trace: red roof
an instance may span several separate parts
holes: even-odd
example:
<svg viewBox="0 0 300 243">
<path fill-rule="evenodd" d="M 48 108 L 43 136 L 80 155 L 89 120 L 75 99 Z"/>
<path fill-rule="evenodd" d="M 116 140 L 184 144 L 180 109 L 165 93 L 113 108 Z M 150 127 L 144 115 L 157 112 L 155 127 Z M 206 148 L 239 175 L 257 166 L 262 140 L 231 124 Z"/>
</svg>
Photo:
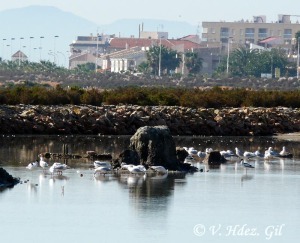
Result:
<svg viewBox="0 0 300 243">
<path fill-rule="evenodd" d="M 141 47 L 149 47 L 160 44 L 160 40 L 158 39 L 151 39 L 131 38 L 113 38 L 110 42 L 110 47 L 113 48 L 120 49 L 124 49 L 138 46 Z M 165 39 L 161 39 L 161 44 L 166 47 L 171 48 L 173 48 L 177 46 L 181 46 L 186 50 L 197 49 L 202 47 L 202 46 L 196 43 L 194 43 L 188 40 L 181 40 Z"/>
<path fill-rule="evenodd" d="M 267 43 L 272 42 L 278 39 L 278 37 L 269 37 L 265 39 L 260 41 L 260 43 Z"/>
</svg>

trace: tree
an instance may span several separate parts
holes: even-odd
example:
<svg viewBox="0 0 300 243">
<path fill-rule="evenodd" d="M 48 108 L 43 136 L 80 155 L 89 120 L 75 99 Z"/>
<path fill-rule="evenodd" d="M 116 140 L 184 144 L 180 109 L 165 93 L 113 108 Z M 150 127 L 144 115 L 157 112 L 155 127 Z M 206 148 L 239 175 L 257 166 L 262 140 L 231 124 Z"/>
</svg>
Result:
<svg viewBox="0 0 300 243">
<path fill-rule="evenodd" d="M 288 66 L 288 60 L 285 53 L 282 49 L 276 49 L 274 48 L 270 50 L 260 51 L 257 49 L 252 50 L 242 47 L 235 50 L 230 54 L 229 65 L 229 72 L 231 76 L 242 77 L 252 76 L 256 77 L 260 77 L 262 73 L 274 73 L 275 68 L 280 68 L 281 73 L 286 73 Z M 225 73 L 226 68 L 226 62 L 227 56 L 222 61 L 217 70 L 217 74 Z"/>
<path fill-rule="evenodd" d="M 75 71 L 81 73 L 85 73 L 94 72 L 95 70 L 95 63 L 88 62 L 88 63 L 76 65 L 78 66 L 75 69 Z"/>
<path fill-rule="evenodd" d="M 146 53 L 147 57 L 147 62 L 151 68 L 154 74 L 158 74 L 159 72 L 159 62 L 161 69 L 162 73 L 168 73 L 172 70 L 175 70 L 179 65 L 181 61 L 181 59 L 177 51 L 168 48 L 162 45 L 163 46 L 154 46 L 149 49 Z"/>
<path fill-rule="evenodd" d="M 254 75 L 255 70 L 255 66 L 257 62 L 258 54 L 259 54 L 257 49 L 248 49 L 244 47 L 240 47 L 240 48 L 234 50 L 230 56 L 231 58 L 229 68 L 230 66 L 230 73 L 234 76 L 249 76 Z"/>
<path fill-rule="evenodd" d="M 139 70 L 137 71 L 145 74 L 150 72 L 149 71 L 150 67 L 148 62 L 144 62 L 140 63 L 140 64 L 137 69 Z"/>
<path fill-rule="evenodd" d="M 189 74 L 195 75 L 195 74 L 199 73 L 202 68 L 203 59 L 198 56 L 198 53 L 192 52 L 189 52 L 185 53 L 185 65 L 187 68 L 189 72 Z"/>
</svg>

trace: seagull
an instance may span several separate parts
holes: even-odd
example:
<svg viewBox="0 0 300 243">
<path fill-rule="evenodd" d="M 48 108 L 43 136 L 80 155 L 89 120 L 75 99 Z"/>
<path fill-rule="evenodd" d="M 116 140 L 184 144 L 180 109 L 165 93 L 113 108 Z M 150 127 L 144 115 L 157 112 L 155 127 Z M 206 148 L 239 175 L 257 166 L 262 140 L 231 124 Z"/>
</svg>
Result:
<svg viewBox="0 0 300 243">
<path fill-rule="evenodd" d="M 42 167 L 44 171 L 47 166 L 48 168 L 48 163 L 45 161 L 44 160 L 43 156 L 40 156 L 40 160 L 39 163 L 40 167 Z"/>
<path fill-rule="evenodd" d="M 254 152 L 246 151 L 243 153 L 243 157 L 248 158 L 256 157 L 256 154 Z"/>
<path fill-rule="evenodd" d="M 254 166 L 246 162 L 245 162 L 242 158 L 240 162 L 246 169 L 249 168 L 256 168 Z"/>
<path fill-rule="evenodd" d="M 29 169 L 33 169 L 38 167 L 39 165 L 39 160 L 35 160 L 37 161 L 31 162 L 29 163 L 26 168 Z"/>
<path fill-rule="evenodd" d="M 242 152 L 239 148 L 236 147 L 235 150 L 237 156 L 239 157 L 243 157 L 244 156 Z"/>
<path fill-rule="evenodd" d="M 161 166 L 150 166 L 150 169 L 153 170 L 159 174 L 164 174 L 168 173 L 168 170 L 164 168 L 166 167 Z"/>
<path fill-rule="evenodd" d="M 288 154 L 286 150 L 286 147 L 284 146 L 283 145 L 282 149 L 279 154 L 283 156 L 287 154 Z"/>
<path fill-rule="evenodd" d="M 252 152 L 246 151 L 243 153 L 240 149 L 236 147 L 235 150 L 237 156 L 241 158 L 251 158 L 256 156 L 256 154 Z"/>
<path fill-rule="evenodd" d="M 237 155 L 232 152 L 234 151 L 228 150 L 222 150 L 224 151 L 220 151 L 220 154 L 225 158 L 236 157 Z"/>
<path fill-rule="evenodd" d="M 263 155 L 259 150 L 256 150 L 254 153 L 256 157 L 264 157 L 264 153 Z"/>
<path fill-rule="evenodd" d="M 111 164 L 109 162 L 103 161 L 96 161 L 98 160 L 94 161 L 94 164 L 95 168 L 102 167 L 106 167 L 110 169 L 111 169 Z"/>
<path fill-rule="evenodd" d="M 127 164 L 123 162 L 121 164 L 121 170 L 128 170 L 128 167 L 133 166 L 135 165 L 131 164 Z"/>
<path fill-rule="evenodd" d="M 213 151 L 213 149 L 211 148 L 206 148 L 205 151 L 206 152 L 200 151 L 197 153 L 198 157 L 202 158 L 202 159 L 206 157 L 206 155 Z"/>
<path fill-rule="evenodd" d="M 269 151 L 270 150 L 266 150 L 264 154 L 264 159 L 268 160 L 269 159 L 273 158 L 273 157 Z"/>
<path fill-rule="evenodd" d="M 128 166 L 128 171 L 133 174 L 144 173 L 146 172 L 146 170 L 144 166 L 142 165 L 135 165 L 137 166 L 132 165 L 130 166 Z"/>
<path fill-rule="evenodd" d="M 62 171 L 71 168 L 65 164 L 60 163 L 56 162 L 49 168 L 49 170 L 53 175 L 56 171 L 58 175 L 62 175 Z"/>
<path fill-rule="evenodd" d="M 96 168 L 94 174 L 94 175 L 99 174 L 104 174 L 104 175 L 110 172 L 111 170 L 112 169 L 104 166 L 100 166 Z"/>
<path fill-rule="evenodd" d="M 269 152 L 271 156 L 278 157 L 279 155 L 280 154 L 276 151 L 274 151 L 272 147 L 269 147 L 267 151 Z"/>
<path fill-rule="evenodd" d="M 189 155 L 196 155 L 198 151 L 195 149 L 193 148 L 195 147 L 190 147 L 189 149 L 188 147 L 187 153 L 188 151 Z"/>
</svg>

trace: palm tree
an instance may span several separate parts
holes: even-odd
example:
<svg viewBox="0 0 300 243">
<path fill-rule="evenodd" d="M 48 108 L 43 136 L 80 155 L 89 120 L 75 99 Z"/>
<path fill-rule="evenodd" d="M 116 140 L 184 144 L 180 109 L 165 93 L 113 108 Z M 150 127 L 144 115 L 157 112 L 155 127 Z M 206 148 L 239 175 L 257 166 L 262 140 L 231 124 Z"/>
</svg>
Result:
<svg viewBox="0 0 300 243">
<path fill-rule="evenodd" d="M 150 50 L 146 52 L 147 57 L 147 61 L 152 70 L 152 71 L 155 75 L 159 73 L 159 63 L 160 61 L 162 71 L 167 73 L 171 70 L 175 70 L 179 65 L 181 61 L 181 59 L 178 54 L 177 51 L 170 49 L 162 45 L 163 46 L 154 46 L 149 49 Z"/>
<path fill-rule="evenodd" d="M 189 72 L 189 74 L 195 74 L 199 73 L 202 68 L 203 59 L 199 57 L 198 58 L 198 53 L 192 52 L 189 52 L 185 53 L 185 65 L 187 68 Z"/>
<path fill-rule="evenodd" d="M 230 73 L 234 76 L 246 76 L 253 75 L 253 67 L 255 66 L 259 51 L 257 50 L 259 49 L 249 49 L 245 47 L 241 47 L 234 50 L 231 55 L 230 66 Z"/>
</svg>

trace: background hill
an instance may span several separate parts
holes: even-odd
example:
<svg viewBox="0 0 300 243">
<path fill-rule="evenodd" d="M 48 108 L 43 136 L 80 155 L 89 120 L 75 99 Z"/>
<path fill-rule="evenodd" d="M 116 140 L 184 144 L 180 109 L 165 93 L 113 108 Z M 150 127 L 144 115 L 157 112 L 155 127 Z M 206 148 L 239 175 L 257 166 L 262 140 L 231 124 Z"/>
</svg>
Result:
<svg viewBox="0 0 300 243">
<path fill-rule="evenodd" d="M 117 36 L 128 37 L 132 35 L 138 37 L 139 24 L 143 23 L 145 31 L 165 31 L 169 32 L 169 38 L 176 38 L 191 34 L 196 34 L 197 30 L 197 26 L 193 26 L 187 23 L 162 20 L 144 19 L 121 19 L 108 25 L 101 25 L 101 23 L 95 23 L 71 13 L 63 11 L 57 8 L 49 6 L 29 6 L 29 7 L 7 10 L 0 12 L 0 56 L 6 59 L 10 59 L 11 53 L 14 53 L 20 49 L 28 55 L 31 61 L 38 61 L 41 55 L 41 59 L 53 60 L 53 56 L 49 55 L 50 50 L 55 50 L 60 52 L 57 57 L 60 65 L 66 65 L 68 55 L 69 45 L 79 35 L 88 35 L 92 34 L 96 35 L 97 29 L 99 33 L 114 34 Z M 10 39 L 15 37 L 15 41 Z M 42 47 L 41 51 L 37 48 Z M 42 36 L 45 38 L 40 38 Z"/>
</svg>

